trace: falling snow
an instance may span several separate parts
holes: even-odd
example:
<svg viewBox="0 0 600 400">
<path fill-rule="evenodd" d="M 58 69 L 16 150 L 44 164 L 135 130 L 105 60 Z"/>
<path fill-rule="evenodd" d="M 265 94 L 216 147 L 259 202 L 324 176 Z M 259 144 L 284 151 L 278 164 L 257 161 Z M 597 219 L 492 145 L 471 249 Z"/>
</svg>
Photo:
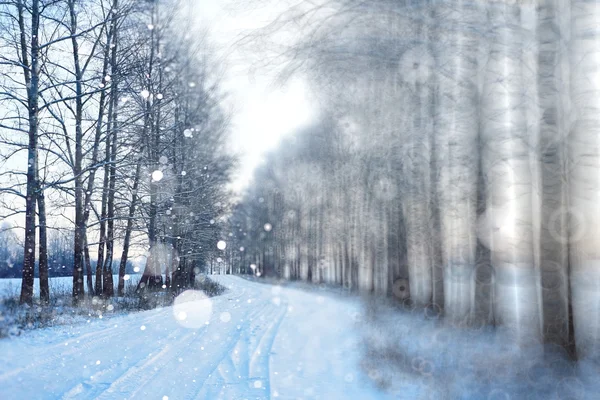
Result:
<svg viewBox="0 0 600 400">
<path fill-rule="evenodd" d="M 156 182 L 161 181 L 163 178 L 163 172 L 159 170 L 157 170 L 152 173 L 152 180 Z"/>
</svg>

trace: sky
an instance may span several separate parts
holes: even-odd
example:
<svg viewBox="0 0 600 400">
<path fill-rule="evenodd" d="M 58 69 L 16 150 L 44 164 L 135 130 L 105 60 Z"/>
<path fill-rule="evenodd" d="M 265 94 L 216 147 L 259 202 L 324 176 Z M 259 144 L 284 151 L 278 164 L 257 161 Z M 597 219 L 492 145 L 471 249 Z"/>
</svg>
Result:
<svg viewBox="0 0 600 400">
<path fill-rule="evenodd" d="M 247 48 L 243 48 L 237 43 L 241 36 L 250 31 L 262 27 L 282 11 L 285 2 L 274 0 L 257 1 L 253 3 L 253 8 L 249 8 L 248 4 L 233 0 L 190 0 L 193 5 L 193 12 L 199 24 L 209 29 L 209 40 L 216 47 L 217 59 L 225 65 L 222 87 L 228 95 L 226 107 L 232 110 L 231 149 L 240 155 L 240 167 L 234 178 L 233 187 L 239 193 L 250 184 L 253 171 L 260 163 L 265 153 L 276 146 L 282 136 L 288 134 L 309 123 L 316 113 L 311 103 L 307 85 L 301 77 L 293 77 L 283 86 L 274 84 L 274 75 L 269 70 L 254 68 L 253 62 L 261 57 L 260 53 L 249 54 Z"/>
</svg>

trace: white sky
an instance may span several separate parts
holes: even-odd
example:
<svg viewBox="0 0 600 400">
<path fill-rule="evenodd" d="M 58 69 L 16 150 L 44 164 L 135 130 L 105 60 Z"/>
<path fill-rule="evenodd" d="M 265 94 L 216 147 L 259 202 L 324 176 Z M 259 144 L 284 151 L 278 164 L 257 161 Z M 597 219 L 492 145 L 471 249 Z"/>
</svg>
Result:
<svg viewBox="0 0 600 400">
<path fill-rule="evenodd" d="M 260 162 L 266 151 L 275 147 L 281 137 L 308 123 L 315 113 L 310 101 L 307 87 L 301 78 L 296 78 L 290 81 L 283 87 L 273 85 L 274 80 L 268 71 L 251 69 L 252 61 L 247 49 L 243 52 L 235 43 L 241 35 L 250 30 L 262 27 L 281 12 L 286 2 L 275 0 L 253 2 L 258 5 L 253 9 L 248 9 L 251 1 L 236 7 L 235 0 L 190 0 L 193 4 L 193 11 L 201 25 L 209 27 L 210 33 L 210 40 L 218 49 L 218 54 L 225 62 L 227 66 L 222 86 L 229 95 L 228 106 L 233 109 L 232 133 L 232 149 L 241 155 L 240 171 L 235 175 L 234 188 L 240 191 L 249 184 L 254 169 Z M 260 59 L 261 55 L 255 53 L 254 57 Z"/>
</svg>

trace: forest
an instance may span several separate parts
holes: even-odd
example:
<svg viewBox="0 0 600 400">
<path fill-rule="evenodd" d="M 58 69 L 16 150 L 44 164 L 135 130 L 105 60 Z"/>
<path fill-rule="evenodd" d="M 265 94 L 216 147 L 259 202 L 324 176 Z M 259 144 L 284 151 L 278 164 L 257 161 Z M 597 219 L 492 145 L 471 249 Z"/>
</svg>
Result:
<svg viewBox="0 0 600 400">
<path fill-rule="evenodd" d="M 361 2 L 349 0 L 292 10 L 252 39 L 266 41 L 267 32 L 293 22 L 303 33 L 299 42 L 284 51 L 290 58 L 281 74 L 305 69 L 321 106 L 321 119 L 282 141 L 256 172 L 255 181 L 243 201 L 235 206 L 230 223 L 237 244 L 232 247 L 233 271 L 247 272 L 250 263 L 255 274 L 336 285 L 395 298 L 411 307 L 425 307 L 454 326 L 495 326 L 506 331 L 521 345 L 544 342 L 559 344 L 580 357 L 599 357 L 600 270 L 598 266 L 600 175 L 598 24 L 600 5 L 594 1 L 398 1 Z"/>
<path fill-rule="evenodd" d="M 212 257 L 210 244 L 219 232 L 219 221 L 227 207 L 228 191 L 225 185 L 236 158 L 224 151 L 229 117 L 220 104 L 218 72 L 210 61 L 211 51 L 205 32 L 180 29 L 192 23 L 175 4 L 131 1 L 2 1 L 0 25 L 0 114 L 2 233 L 2 276 L 22 275 L 21 304 L 33 302 L 34 274 L 40 278 L 40 299 L 49 302 L 48 276 L 73 274 L 73 303 L 87 295 L 109 297 L 114 295 L 113 272 L 118 273 L 117 295 L 123 294 L 125 270 L 131 270 L 130 248 L 150 248 L 140 254 L 146 261 L 140 286 L 164 285 L 161 273 L 166 274 L 165 286 L 188 287 L 193 281 L 194 270 Z"/>
<path fill-rule="evenodd" d="M 72 277 L 73 306 L 92 296 L 107 299 L 124 295 L 125 273 L 142 272 L 136 293 L 179 293 L 194 288 L 199 275 L 236 275 L 270 284 L 340 289 L 368 298 L 387 299 L 402 313 L 413 312 L 441 321 L 442 326 L 469 332 L 485 329 L 503 332 L 518 349 L 557 347 L 573 360 L 600 361 L 600 80 L 600 0 L 327 0 L 286 2 L 285 10 L 268 19 L 260 28 L 242 32 L 235 45 L 260 55 L 249 69 L 274 71 L 275 87 L 300 77 L 306 82 L 319 115 L 281 138 L 278 145 L 265 154 L 244 191 L 237 194 L 230 186 L 240 160 L 229 148 L 233 111 L 224 106 L 227 94 L 220 84 L 222 61 L 216 57 L 209 35 L 196 27 L 188 5 L 171 0 L 4 0 L 0 7 L 0 276 L 21 276 L 20 304 L 49 303 L 48 279 L 66 267 Z M 270 1 L 258 0 L 234 6 L 259 9 Z M 234 276 L 214 279 L 234 289 Z M 34 295 L 34 274 L 40 281 L 39 301 Z"/>
</svg>

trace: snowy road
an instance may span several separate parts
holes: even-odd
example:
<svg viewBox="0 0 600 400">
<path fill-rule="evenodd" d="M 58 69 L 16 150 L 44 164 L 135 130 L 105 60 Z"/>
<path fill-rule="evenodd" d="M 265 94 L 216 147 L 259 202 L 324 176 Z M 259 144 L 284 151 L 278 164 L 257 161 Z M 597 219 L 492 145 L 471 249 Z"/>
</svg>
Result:
<svg viewBox="0 0 600 400">
<path fill-rule="evenodd" d="M 355 325 L 361 307 L 357 299 L 341 298 L 323 291 L 311 292 L 252 282 L 233 276 L 214 276 L 217 281 L 230 288 L 225 294 L 206 300 L 193 301 L 181 305 L 106 319 L 97 319 L 85 325 L 37 330 L 19 338 L 0 340 L 0 399 L 6 399 L 210 399 L 379 399 L 385 397 L 373 387 L 359 370 L 359 340 Z"/>
</svg>

